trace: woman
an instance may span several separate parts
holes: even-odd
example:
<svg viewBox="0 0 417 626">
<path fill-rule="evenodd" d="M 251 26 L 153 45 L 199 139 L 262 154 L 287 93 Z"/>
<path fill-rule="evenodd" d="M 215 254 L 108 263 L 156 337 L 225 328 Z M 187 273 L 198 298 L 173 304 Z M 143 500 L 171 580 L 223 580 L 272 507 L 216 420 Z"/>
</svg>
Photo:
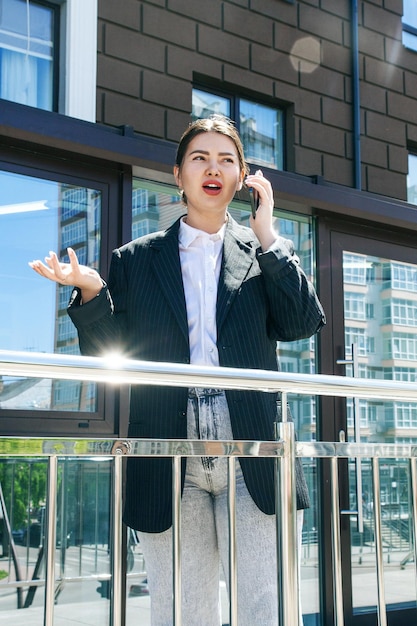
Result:
<svg viewBox="0 0 417 626">
<path fill-rule="evenodd" d="M 300 267 L 291 242 L 280 237 L 273 228 L 273 190 L 261 171 L 249 176 L 241 141 L 232 121 L 218 115 L 193 122 L 182 135 L 178 148 L 174 174 L 188 212 L 166 231 L 144 236 L 114 251 L 107 286 L 96 271 L 79 265 L 75 253 L 69 249 L 70 264 L 61 264 L 53 252 L 46 259 L 46 265 L 37 260 L 30 264 L 37 273 L 57 282 L 75 285 L 68 312 L 78 329 L 81 351 L 98 355 L 115 348 L 134 359 L 277 370 L 276 341 L 289 341 L 311 336 L 325 324 L 323 311 L 313 288 Z M 208 389 L 193 389 L 135 385 L 131 391 L 129 437 L 273 440 L 277 409 L 277 393 Z M 228 577 L 227 498 L 227 459 L 207 457 L 182 460 L 182 607 L 183 625 L 219 626 L 219 565 Z M 269 458 L 241 458 L 237 463 L 237 499 L 238 619 L 241 626 L 277 624 L 277 601 L 274 502 L 274 460 Z M 152 626 L 165 626 L 172 623 L 171 525 L 172 521 L 171 460 L 164 458 L 129 458 L 124 521 L 138 531 L 145 559 L 152 603 Z M 259 207 L 248 228 L 238 225 L 228 213 L 228 204 L 244 183 L 259 194 Z M 299 462 L 297 466 L 297 509 L 308 507 L 308 494 Z"/>
</svg>

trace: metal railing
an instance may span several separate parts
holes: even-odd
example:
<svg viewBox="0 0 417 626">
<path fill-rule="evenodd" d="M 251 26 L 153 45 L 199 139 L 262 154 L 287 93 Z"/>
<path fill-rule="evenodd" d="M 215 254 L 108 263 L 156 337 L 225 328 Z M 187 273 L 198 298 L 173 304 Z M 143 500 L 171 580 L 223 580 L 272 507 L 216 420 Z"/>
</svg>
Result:
<svg viewBox="0 0 417 626">
<path fill-rule="evenodd" d="M 38 438 L 0 437 L 0 456 L 48 457 L 48 490 L 44 625 L 53 625 L 57 470 L 58 459 L 62 457 L 110 457 L 114 463 L 113 488 L 114 492 L 111 625 L 121 626 L 122 604 L 122 459 L 127 456 L 171 456 L 173 464 L 173 534 L 174 592 L 173 619 L 175 626 L 181 625 L 181 528 L 180 459 L 185 456 L 224 456 L 228 458 L 229 480 L 230 626 L 237 625 L 236 552 L 235 545 L 234 481 L 236 457 L 275 457 L 277 465 L 277 534 L 279 611 L 278 626 L 292 626 L 298 622 L 298 572 L 297 563 L 294 464 L 296 457 L 329 458 L 331 466 L 331 513 L 332 557 L 334 580 L 334 626 L 343 626 L 344 619 L 341 566 L 340 517 L 338 479 L 338 460 L 342 458 L 352 459 L 371 458 L 374 499 L 375 546 L 378 591 L 377 598 L 378 625 L 386 626 L 387 620 L 384 583 L 379 472 L 379 460 L 383 458 L 407 459 L 410 463 L 412 524 L 414 539 L 414 563 L 417 568 L 417 446 L 409 444 L 369 444 L 337 442 L 295 442 L 293 426 L 287 419 L 287 395 L 292 394 L 365 398 L 417 402 L 417 387 L 413 384 L 381 380 L 372 380 L 335 376 L 295 374 L 267 371 L 123 360 L 38 353 L 0 351 L 0 375 L 71 380 L 85 380 L 115 384 L 143 384 L 249 390 L 277 391 L 282 394 L 282 422 L 277 423 L 276 441 L 232 441 L 158 440 L 158 446 L 151 440 L 142 439 L 64 438 Z"/>
</svg>

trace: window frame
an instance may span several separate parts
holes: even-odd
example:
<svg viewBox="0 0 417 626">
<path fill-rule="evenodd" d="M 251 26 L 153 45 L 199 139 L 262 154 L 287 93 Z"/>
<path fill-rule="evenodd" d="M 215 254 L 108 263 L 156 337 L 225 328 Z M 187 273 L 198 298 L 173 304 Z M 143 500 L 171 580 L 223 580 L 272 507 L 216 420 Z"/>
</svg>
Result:
<svg viewBox="0 0 417 626">
<path fill-rule="evenodd" d="M 10 148 L 0 144 L 0 167 L 2 171 L 54 181 L 98 189 L 102 195 L 101 240 L 99 262 L 101 275 L 106 279 L 109 265 L 111 250 L 120 244 L 115 238 L 119 230 L 120 213 L 110 209 L 119 203 L 120 173 L 113 167 L 104 168 L 98 163 L 78 163 L 74 160 L 63 159 L 57 154 L 30 154 L 15 148 Z M 122 436 L 127 429 L 127 411 L 120 409 L 120 419 L 117 406 L 125 406 L 126 398 L 114 388 L 98 383 L 96 395 L 96 411 L 64 411 L 49 409 L 36 410 L 0 408 L 0 436 L 25 433 L 46 433 L 50 435 L 71 435 L 76 437 L 95 436 Z M 22 259 L 23 263 L 28 260 Z"/>
<path fill-rule="evenodd" d="M 203 82 L 195 81 L 192 85 L 192 90 L 198 90 L 230 100 L 230 117 L 234 122 L 239 133 L 241 133 L 240 116 L 240 102 L 244 100 L 282 112 L 282 168 L 268 168 L 268 166 L 262 165 L 261 168 L 266 168 L 274 172 L 287 171 L 288 158 L 287 151 L 287 106 L 275 100 L 272 102 L 266 98 L 261 100 L 254 94 L 246 93 L 242 91 L 238 93 L 232 89 L 224 89 L 208 85 Z M 252 163 L 249 157 L 247 159 L 248 163 Z"/>
<path fill-rule="evenodd" d="M 53 38 L 52 61 L 52 98 L 50 111 L 54 112 L 58 112 L 59 102 L 60 76 L 60 58 L 62 45 L 61 44 L 61 7 L 59 3 L 49 0 L 31 0 L 31 4 L 47 8 L 51 11 L 53 18 L 52 36 Z M 41 107 L 32 107 L 36 109 Z"/>
</svg>

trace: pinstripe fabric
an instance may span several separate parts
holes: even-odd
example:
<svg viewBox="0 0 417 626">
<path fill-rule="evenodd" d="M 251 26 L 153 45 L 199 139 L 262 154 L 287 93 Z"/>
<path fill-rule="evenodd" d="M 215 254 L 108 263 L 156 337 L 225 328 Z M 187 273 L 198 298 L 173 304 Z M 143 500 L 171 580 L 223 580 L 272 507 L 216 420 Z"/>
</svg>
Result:
<svg viewBox="0 0 417 626">
<path fill-rule="evenodd" d="M 165 232 L 149 235 L 129 243 L 113 253 L 108 286 L 96 298 L 80 307 L 80 297 L 75 289 L 68 311 L 78 330 L 81 350 L 85 354 L 99 354 L 118 347 L 130 358 L 167 362 L 189 362 L 189 348 L 186 309 L 178 248 L 179 220 Z M 280 238 L 273 250 L 261 254 L 252 231 L 229 218 L 225 235 L 222 267 L 219 281 L 217 305 L 217 320 L 219 360 L 222 366 L 277 370 L 276 340 L 297 340 L 310 336 L 319 330 L 324 323 L 324 314 L 315 292 L 300 267 L 291 242 Z M 148 532 L 158 532 L 171 526 L 171 460 L 162 458 L 144 459 L 129 459 L 124 520 L 131 527 Z M 187 389 L 144 386 L 133 386 L 131 394 L 129 437 L 186 438 Z M 226 391 L 234 437 L 238 439 L 273 439 L 273 425 L 277 415 L 277 395 L 270 393 Z M 240 459 L 248 490 L 261 510 L 270 514 L 274 512 L 274 464 L 272 459 Z M 297 508 L 308 507 L 308 495 L 300 464 L 297 465 Z"/>
</svg>

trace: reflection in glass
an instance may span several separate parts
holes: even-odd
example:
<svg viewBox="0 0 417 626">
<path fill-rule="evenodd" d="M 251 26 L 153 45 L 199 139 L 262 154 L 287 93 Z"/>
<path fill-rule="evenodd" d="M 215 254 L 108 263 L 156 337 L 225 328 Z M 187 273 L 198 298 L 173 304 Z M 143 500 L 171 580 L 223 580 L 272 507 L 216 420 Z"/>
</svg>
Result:
<svg viewBox="0 0 417 626">
<path fill-rule="evenodd" d="M 283 111 L 253 102 L 241 99 L 240 102 L 240 132 L 245 150 L 246 159 L 256 165 L 282 170 L 283 168 Z"/>
<path fill-rule="evenodd" d="M 51 111 L 53 107 L 53 74 L 54 40 L 54 10 L 50 7 L 34 2 L 25 2 L 21 0 L 2 0 L 0 8 L 0 97 L 15 102 Z"/>
<path fill-rule="evenodd" d="M 27 264 L 33 259 L 42 259 L 51 250 L 55 250 L 62 261 L 67 261 L 67 246 L 73 247 L 81 263 L 98 269 L 100 246 L 101 192 L 97 190 L 0 171 L 0 246 L 2 257 L 0 276 L 2 287 L 0 291 L 0 348 L 8 350 L 74 354 L 79 354 L 77 333 L 66 312 L 71 287 L 58 285 L 36 275 Z M 54 381 L 38 379 L 17 379 L 5 378 L 0 380 L 0 409 L 27 409 L 71 411 L 96 411 L 96 387 L 94 383 L 74 381 Z"/>
<path fill-rule="evenodd" d="M 110 611 L 109 590 L 111 540 L 111 509 L 114 505 L 111 495 L 112 462 L 106 458 L 85 459 L 61 458 L 58 464 L 56 547 L 54 616 L 58 620 L 67 620 L 69 607 L 74 623 L 108 624 Z M 21 613 L 24 608 L 26 623 L 37 626 L 44 624 L 43 615 L 45 596 L 45 549 L 47 490 L 47 459 L 8 458 L 0 460 L 0 500 L 2 517 L 8 520 L 12 534 L 12 543 L 3 535 L 3 551 L 0 563 L 0 622 L 6 614 L 11 623 L 24 623 Z M 6 583 L 15 581 L 30 580 L 39 579 L 39 585 L 24 585 L 20 589 Z"/>
<path fill-rule="evenodd" d="M 417 265 L 346 251 L 343 257 L 345 338 L 346 361 L 352 360 L 352 353 L 357 354 L 356 372 L 359 377 L 414 382 L 417 378 Z M 386 601 L 388 605 L 405 606 L 416 602 L 414 569 L 411 561 L 412 541 L 410 475 L 408 463 L 387 458 L 380 466 L 383 547 L 384 552 Z M 372 473 L 370 459 L 362 459 L 359 468 L 361 489 L 358 495 L 355 462 L 349 461 L 350 485 L 350 510 L 356 510 L 360 505 L 363 515 L 363 530 L 355 515 L 351 520 L 353 609 L 358 613 L 370 610 L 377 605 L 377 590 L 374 531 Z M 362 399 L 355 403 L 352 399 L 347 401 L 348 440 L 353 440 L 359 434 L 360 442 L 385 443 L 417 443 L 417 403 L 395 402 Z M 348 364 L 346 374 L 353 376 L 353 364 Z"/>
</svg>

